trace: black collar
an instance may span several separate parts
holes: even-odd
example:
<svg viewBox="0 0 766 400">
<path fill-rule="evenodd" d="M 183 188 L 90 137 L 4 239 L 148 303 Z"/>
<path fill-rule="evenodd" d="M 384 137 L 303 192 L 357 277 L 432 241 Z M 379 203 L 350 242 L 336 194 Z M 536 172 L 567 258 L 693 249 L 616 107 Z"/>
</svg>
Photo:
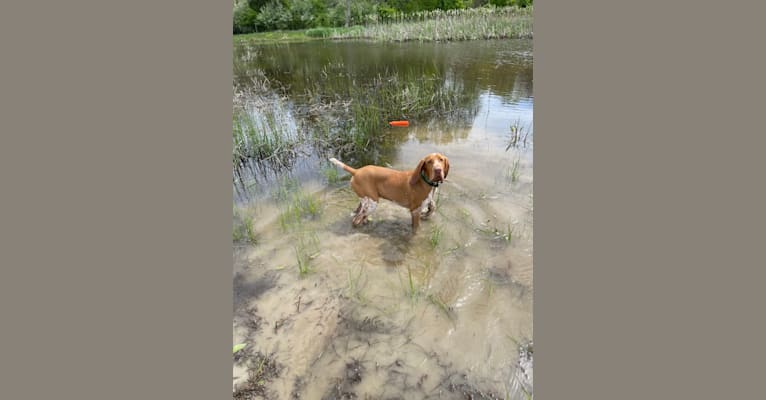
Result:
<svg viewBox="0 0 766 400">
<path fill-rule="evenodd" d="M 441 182 L 433 182 L 428 179 L 424 173 L 423 169 L 422 171 L 421 169 L 420 174 L 422 179 L 430 186 L 434 187 L 438 187 L 440 183 Z"/>
</svg>

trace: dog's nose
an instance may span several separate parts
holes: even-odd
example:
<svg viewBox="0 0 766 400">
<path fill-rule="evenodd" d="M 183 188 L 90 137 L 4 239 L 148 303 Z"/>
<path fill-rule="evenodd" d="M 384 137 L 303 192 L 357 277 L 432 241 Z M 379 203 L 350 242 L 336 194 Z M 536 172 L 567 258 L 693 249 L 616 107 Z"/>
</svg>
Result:
<svg viewBox="0 0 766 400">
<path fill-rule="evenodd" d="M 442 169 L 438 168 L 435 168 L 434 171 L 436 175 L 440 177 L 441 175 L 442 177 Z"/>
</svg>

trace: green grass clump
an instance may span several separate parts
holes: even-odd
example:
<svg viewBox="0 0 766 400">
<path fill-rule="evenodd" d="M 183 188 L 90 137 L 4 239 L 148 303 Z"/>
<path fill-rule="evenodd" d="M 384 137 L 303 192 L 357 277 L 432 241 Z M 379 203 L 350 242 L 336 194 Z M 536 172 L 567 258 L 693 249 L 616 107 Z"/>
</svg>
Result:
<svg viewBox="0 0 766 400">
<path fill-rule="evenodd" d="M 348 270 L 348 275 L 346 291 L 347 296 L 360 302 L 361 303 L 366 304 L 368 301 L 364 294 L 364 285 L 361 280 L 364 270 L 361 266 L 356 274 L 352 273 L 351 269 Z"/>
<path fill-rule="evenodd" d="M 304 232 L 298 236 L 296 245 L 294 247 L 299 275 L 302 278 L 314 271 L 310 261 L 317 256 L 319 252 L 319 239 L 315 232 L 308 233 Z"/>
<path fill-rule="evenodd" d="M 297 148 L 300 144 L 300 138 L 297 133 L 294 122 L 290 116 L 287 107 L 283 106 L 265 106 L 256 113 L 238 110 L 234 112 L 233 125 L 233 160 L 236 165 L 250 159 L 258 161 L 269 161 L 278 163 L 295 157 Z"/>
<path fill-rule="evenodd" d="M 411 301 L 414 302 L 416 301 L 420 293 L 420 287 L 416 284 L 411 271 L 410 267 L 408 265 L 407 270 L 408 274 L 407 289 L 407 294 Z"/>
<path fill-rule="evenodd" d="M 300 191 L 293 195 L 286 208 L 279 216 L 280 225 L 286 232 L 290 228 L 297 225 L 306 218 L 315 219 L 320 215 L 322 210 L 322 204 L 318 196 Z"/>
<path fill-rule="evenodd" d="M 443 235 L 444 231 L 442 227 L 438 225 L 434 225 L 431 229 L 430 235 L 429 238 L 429 242 L 432 248 L 434 249 L 440 245 Z"/>
<path fill-rule="evenodd" d="M 522 123 L 517 119 L 510 127 L 510 134 L 509 138 L 508 143 L 505 150 L 507 151 L 513 147 L 523 146 L 527 146 L 531 133 L 531 129 L 520 124 Z"/>
<path fill-rule="evenodd" d="M 305 252 L 306 251 L 296 246 L 295 250 L 298 268 L 300 277 L 304 277 L 311 272 L 310 259 L 309 254 Z"/>
<path fill-rule="evenodd" d="M 520 174 L 520 158 L 516 158 L 513 162 L 512 166 L 507 170 L 507 178 L 513 183 L 518 182 Z"/>
<path fill-rule="evenodd" d="M 272 196 L 280 207 L 281 211 L 278 220 L 282 229 L 286 232 L 293 228 L 299 226 L 305 219 L 316 219 L 322 214 L 322 202 L 318 195 L 306 192 L 301 188 L 298 180 L 294 178 L 285 177 L 282 178 L 272 194 Z"/>
<path fill-rule="evenodd" d="M 255 217 L 251 210 L 239 210 L 235 207 L 234 211 L 233 234 L 233 242 L 238 243 L 243 243 L 255 244 L 257 240 L 255 226 L 254 227 Z"/>
</svg>

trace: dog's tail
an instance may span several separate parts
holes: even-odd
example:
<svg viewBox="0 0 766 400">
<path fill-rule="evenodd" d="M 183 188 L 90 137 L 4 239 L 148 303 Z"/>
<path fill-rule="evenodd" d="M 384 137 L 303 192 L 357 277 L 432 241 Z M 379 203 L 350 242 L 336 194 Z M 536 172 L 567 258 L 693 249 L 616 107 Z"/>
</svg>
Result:
<svg viewBox="0 0 766 400">
<path fill-rule="evenodd" d="M 352 176 L 356 174 L 357 170 L 348 166 L 335 158 L 330 158 L 329 160 L 334 164 L 339 167 L 340 167 L 352 175 Z"/>
</svg>

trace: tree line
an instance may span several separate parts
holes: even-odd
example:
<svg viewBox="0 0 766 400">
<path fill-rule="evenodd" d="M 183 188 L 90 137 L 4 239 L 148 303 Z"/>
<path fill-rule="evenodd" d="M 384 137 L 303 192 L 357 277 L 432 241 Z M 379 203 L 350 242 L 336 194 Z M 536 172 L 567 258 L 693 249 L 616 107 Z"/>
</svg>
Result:
<svg viewBox="0 0 766 400">
<path fill-rule="evenodd" d="M 386 21 L 401 13 L 411 13 L 423 11 L 464 9 L 490 5 L 499 7 L 514 6 L 525 7 L 532 4 L 534 0 L 417 0 L 413 1 L 397 0 L 234 0 L 233 15 L 233 34 L 239 34 L 279 30 L 295 30 L 322 27 L 345 27 L 362 24 L 372 21 Z"/>
</svg>

